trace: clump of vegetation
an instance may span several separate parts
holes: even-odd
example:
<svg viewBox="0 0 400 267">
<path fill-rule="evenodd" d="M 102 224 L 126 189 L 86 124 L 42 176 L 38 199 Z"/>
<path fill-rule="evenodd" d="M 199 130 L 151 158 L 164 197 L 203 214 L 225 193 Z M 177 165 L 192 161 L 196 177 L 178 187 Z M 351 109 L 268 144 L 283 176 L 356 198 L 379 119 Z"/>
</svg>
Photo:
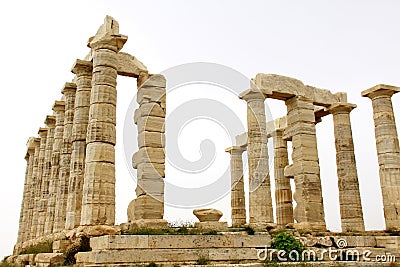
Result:
<svg viewBox="0 0 400 267">
<path fill-rule="evenodd" d="M 183 226 L 177 228 L 152 229 L 146 228 L 138 228 L 123 232 L 123 234 L 128 235 L 218 235 L 219 233 L 215 230 L 205 230 L 194 228 Z"/>
<path fill-rule="evenodd" d="M 52 253 L 53 251 L 52 246 L 53 248 L 53 242 L 51 241 L 45 241 L 32 246 L 26 248 L 21 251 L 20 254 L 31 254 L 48 253 Z"/>
<path fill-rule="evenodd" d="M 244 229 L 248 234 L 249 235 L 254 235 L 255 231 L 252 227 L 248 226 L 247 225 Z"/>
<path fill-rule="evenodd" d="M 75 255 L 79 252 L 84 252 L 91 251 L 90 244 L 90 238 L 89 238 L 85 236 L 81 236 L 72 244 L 68 247 L 64 253 L 65 257 L 65 260 L 64 265 L 71 265 L 76 264 L 76 262 Z"/>
<path fill-rule="evenodd" d="M 197 261 L 196 260 L 196 265 L 208 265 L 210 261 L 209 257 L 205 255 L 200 255 Z"/>
<path fill-rule="evenodd" d="M 292 251 L 296 251 L 300 253 L 304 250 L 304 248 L 302 244 L 296 240 L 294 236 L 291 233 L 287 232 L 282 232 L 277 234 L 271 243 L 272 248 L 279 250 L 283 250 L 287 253 L 289 253 Z"/>
</svg>

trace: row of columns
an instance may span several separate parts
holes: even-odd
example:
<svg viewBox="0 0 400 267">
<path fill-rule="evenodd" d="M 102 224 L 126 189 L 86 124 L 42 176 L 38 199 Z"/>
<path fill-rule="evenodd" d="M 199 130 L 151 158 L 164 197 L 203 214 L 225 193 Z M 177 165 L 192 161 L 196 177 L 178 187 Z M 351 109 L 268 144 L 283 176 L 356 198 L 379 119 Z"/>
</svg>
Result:
<svg viewBox="0 0 400 267">
<path fill-rule="evenodd" d="M 249 182 L 250 186 L 249 195 L 249 203 L 250 225 L 259 226 L 274 222 L 271 195 L 267 148 L 268 134 L 274 138 L 274 168 L 276 211 L 276 224 L 281 225 L 296 222 L 295 227 L 305 229 L 326 230 L 325 223 L 315 125 L 317 123 L 313 101 L 302 96 L 295 96 L 284 101 L 287 107 L 286 127 L 275 128 L 271 132 L 267 132 L 264 104 L 265 96 L 256 89 L 249 89 L 241 94 L 240 98 L 247 102 L 248 110 L 248 150 Z M 327 109 L 328 113 L 332 114 L 334 123 L 335 144 L 341 219 L 342 219 L 342 231 L 364 231 L 364 225 L 352 134 L 350 119 L 350 112 L 357 106 L 349 103 L 335 103 Z M 234 226 L 243 225 L 246 221 L 244 206 L 244 190 L 237 191 L 235 184 L 239 181 L 243 182 L 242 152 L 246 150 L 241 147 L 233 147 L 225 150 L 231 154 L 231 168 L 232 192 L 231 196 L 232 214 L 232 222 Z M 297 206 L 293 209 L 290 178 L 294 179 L 296 189 L 293 196 Z M 293 164 L 289 165 L 287 146 L 288 141 L 292 141 L 292 158 Z M 251 186 L 256 182 L 257 187 Z M 239 209 L 240 215 L 236 214 Z"/>
<path fill-rule="evenodd" d="M 116 140 L 116 100 L 117 54 L 128 37 L 116 34 L 107 34 L 90 39 L 89 45 L 92 49 L 93 62 L 81 60 L 77 60 L 71 70 L 76 75 L 74 83 L 66 83 L 62 91 L 63 96 L 62 101 L 56 101 L 53 106 L 54 114 L 46 117 L 45 123 L 47 127 L 39 129 L 39 138 L 29 138 L 27 156 L 27 166 L 18 238 L 19 243 L 61 231 L 65 229 L 73 229 L 80 225 L 114 225 L 115 219 L 115 155 L 114 148 Z"/>
</svg>

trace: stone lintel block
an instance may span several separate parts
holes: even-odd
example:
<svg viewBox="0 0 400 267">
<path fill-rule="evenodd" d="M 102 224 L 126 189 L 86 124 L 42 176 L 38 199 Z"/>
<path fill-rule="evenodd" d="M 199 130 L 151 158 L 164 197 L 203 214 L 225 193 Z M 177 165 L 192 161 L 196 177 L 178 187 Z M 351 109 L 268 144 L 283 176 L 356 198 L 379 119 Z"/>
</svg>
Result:
<svg viewBox="0 0 400 267">
<path fill-rule="evenodd" d="M 368 89 L 361 92 L 361 96 L 365 97 L 374 98 L 375 96 L 386 95 L 391 96 L 396 93 L 400 92 L 400 87 L 393 86 L 384 84 L 380 84 Z"/>
<path fill-rule="evenodd" d="M 165 118 L 165 110 L 157 103 L 142 103 L 139 108 L 135 110 L 134 115 L 134 121 L 136 125 L 138 120 L 141 117 L 146 117 L 150 116 L 157 117 Z"/>
<path fill-rule="evenodd" d="M 163 148 L 159 148 L 148 147 L 144 148 L 140 148 L 137 152 L 135 152 L 132 158 L 132 164 L 133 168 L 137 168 L 138 164 L 145 163 L 161 163 L 159 164 L 165 163 L 165 152 Z"/>
<path fill-rule="evenodd" d="M 165 146 L 165 135 L 164 133 L 156 132 L 151 132 L 143 131 L 145 132 L 141 132 L 138 136 L 138 144 L 139 148 L 149 147 L 160 148 L 164 148 Z"/>
<path fill-rule="evenodd" d="M 143 85 L 138 89 L 137 98 L 137 102 L 140 104 L 152 102 L 150 103 L 159 103 L 163 102 L 165 97 L 166 93 L 165 87 L 143 87 Z"/>
<path fill-rule="evenodd" d="M 199 229 L 211 230 L 215 230 L 220 231 L 226 230 L 228 229 L 228 225 L 227 222 L 209 221 L 205 221 L 207 222 L 195 222 L 195 227 Z"/>
<path fill-rule="evenodd" d="M 156 117 L 150 116 L 146 117 L 140 117 L 137 122 L 138 130 L 139 134 L 140 133 L 144 131 L 153 132 L 159 132 L 164 133 L 165 131 L 165 118 Z"/>
<path fill-rule="evenodd" d="M 147 73 L 148 71 L 146 66 L 135 57 L 127 53 L 121 52 L 120 51 L 117 55 L 118 67 L 117 66 L 118 74 L 119 75 L 130 77 L 138 78 L 141 72 Z"/>
<path fill-rule="evenodd" d="M 52 110 L 56 112 L 61 111 L 65 111 L 65 101 L 55 101 L 53 105 Z"/>
<path fill-rule="evenodd" d="M 140 180 L 141 179 L 146 179 L 144 178 L 152 179 L 161 177 L 165 177 L 165 166 L 164 164 L 154 163 L 139 163 L 137 167 L 137 174 Z"/>
<path fill-rule="evenodd" d="M 268 97 L 281 100 L 285 100 L 299 94 L 303 91 L 305 87 L 303 83 L 299 80 L 292 78 L 279 75 L 271 74 L 266 74 L 260 73 L 256 75 L 254 81 L 255 85 L 262 90 L 265 91 Z"/>
<path fill-rule="evenodd" d="M 96 142 L 87 144 L 87 147 L 86 158 L 91 160 L 86 163 L 96 162 L 100 162 L 109 163 L 115 164 L 115 152 L 114 145 L 105 143 Z"/>
<path fill-rule="evenodd" d="M 74 93 L 75 93 L 77 88 L 76 84 L 75 83 L 67 82 L 64 85 L 64 86 L 61 92 L 63 93 L 61 94 Z"/>
</svg>

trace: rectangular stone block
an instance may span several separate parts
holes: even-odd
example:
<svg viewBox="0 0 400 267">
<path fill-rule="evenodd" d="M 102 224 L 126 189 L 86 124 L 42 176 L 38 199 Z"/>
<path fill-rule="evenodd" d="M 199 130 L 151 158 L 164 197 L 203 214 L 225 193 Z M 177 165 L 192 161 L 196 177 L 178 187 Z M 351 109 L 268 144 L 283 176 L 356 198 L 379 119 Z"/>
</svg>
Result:
<svg viewBox="0 0 400 267">
<path fill-rule="evenodd" d="M 157 117 L 165 118 L 165 110 L 157 103 L 142 103 L 139 108 L 135 110 L 134 115 L 134 120 L 135 124 L 137 124 L 137 120 L 141 117 L 146 117 L 150 116 Z"/>
<path fill-rule="evenodd" d="M 161 148 L 165 147 L 165 134 L 157 132 L 151 132 L 143 131 L 145 132 L 141 132 L 138 136 L 138 144 L 139 148 L 146 147 L 152 147 Z"/>
<path fill-rule="evenodd" d="M 157 148 L 147 147 L 145 148 L 141 148 L 136 152 L 134 154 L 132 158 L 132 164 L 133 168 L 137 168 L 138 164 L 145 163 L 161 163 L 159 164 L 165 163 L 165 154 L 164 149 L 160 148 Z"/>
<path fill-rule="evenodd" d="M 137 172 L 139 179 L 144 178 L 152 178 L 165 177 L 165 166 L 164 164 L 154 163 L 140 163 L 137 168 Z"/>
<path fill-rule="evenodd" d="M 87 162 L 89 163 L 94 162 L 106 162 L 115 164 L 115 152 L 114 145 L 110 144 L 102 143 L 94 142 L 96 143 L 91 143 L 87 144 L 86 151 L 86 158 L 88 158 L 91 160 Z"/>
<path fill-rule="evenodd" d="M 151 179 L 143 178 L 139 176 L 139 178 L 137 184 L 136 193 L 137 195 L 150 194 L 150 195 L 157 194 L 163 194 L 164 192 L 164 179 L 162 178 L 157 178 Z"/>
<path fill-rule="evenodd" d="M 146 103 L 153 102 L 159 103 L 163 101 L 163 97 L 165 97 L 166 92 L 165 87 L 156 87 L 146 86 L 145 84 L 138 88 L 137 98 L 137 102 L 140 104 Z"/>
<path fill-rule="evenodd" d="M 147 117 L 140 117 L 137 122 L 138 132 L 139 133 L 144 132 L 142 131 L 155 132 L 159 132 L 164 133 L 165 131 L 165 120 L 164 118 L 149 116 Z"/>
</svg>

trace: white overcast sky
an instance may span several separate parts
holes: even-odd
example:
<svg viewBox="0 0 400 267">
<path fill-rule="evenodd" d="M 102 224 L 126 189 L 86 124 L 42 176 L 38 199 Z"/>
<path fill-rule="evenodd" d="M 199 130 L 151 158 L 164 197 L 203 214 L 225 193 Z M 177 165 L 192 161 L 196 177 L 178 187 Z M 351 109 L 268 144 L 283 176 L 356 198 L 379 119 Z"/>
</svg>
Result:
<svg viewBox="0 0 400 267">
<path fill-rule="evenodd" d="M 213 0 L 191 1 L 100 1 L 19 1 L 10 1 L 0 1 L 1 38 L 0 47 L 1 54 L 2 102 L 0 109 L 2 124 L 1 174 L 0 199 L 2 215 L 0 219 L 0 257 L 10 254 L 16 241 L 26 162 L 24 158 L 27 138 L 36 134 L 55 100 L 60 98 L 62 85 L 73 78 L 70 69 L 75 59 L 84 57 L 89 50 L 86 46 L 87 39 L 94 34 L 107 14 L 112 16 L 120 23 L 120 32 L 130 37 L 123 50 L 135 56 L 147 66 L 152 74 L 180 64 L 194 62 L 213 62 L 233 68 L 250 78 L 261 72 L 279 74 L 296 78 L 307 84 L 337 92 L 347 91 L 349 102 L 357 104 L 358 108 L 352 112 L 352 124 L 366 229 L 382 229 L 384 225 L 373 126 L 371 101 L 360 96 L 361 91 L 380 83 L 400 86 L 400 43 L 399 24 L 400 1 L 392 0 L 341 0 L 219 1 Z M 329 115 L 317 127 L 325 210 L 328 228 L 334 230 L 340 229 L 332 119 Z M 135 186 L 129 175 L 123 158 L 122 141 L 117 144 L 117 223 L 126 221 L 126 207 L 134 195 Z M 134 79 L 120 78 L 118 88 L 118 137 L 121 141 L 125 113 L 136 88 Z M 197 138 L 204 138 L 193 130 L 188 133 L 195 141 L 187 140 L 183 154 L 195 159 L 199 150 Z M 167 219 L 192 220 L 191 210 L 166 208 Z M 284 103 L 271 102 L 272 115 L 277 118 L 285 113 Z M 225 198 L 214 205 L 225 212 L 224 219 L 229 220 L 229 199 Z M 392 98 L 398 126 L 400 118 L 400 94 Z M 239 100 L 231 105 L 236 107 L 240 117 L 245 118 L 245 104 Z M 180 101 L 179 94 L 167 101 Z M 227 153 L 222 160 L 226 163 L 230 161 Z M 204 129 L 212 132 L 215 125 Z"/>
</svg>

